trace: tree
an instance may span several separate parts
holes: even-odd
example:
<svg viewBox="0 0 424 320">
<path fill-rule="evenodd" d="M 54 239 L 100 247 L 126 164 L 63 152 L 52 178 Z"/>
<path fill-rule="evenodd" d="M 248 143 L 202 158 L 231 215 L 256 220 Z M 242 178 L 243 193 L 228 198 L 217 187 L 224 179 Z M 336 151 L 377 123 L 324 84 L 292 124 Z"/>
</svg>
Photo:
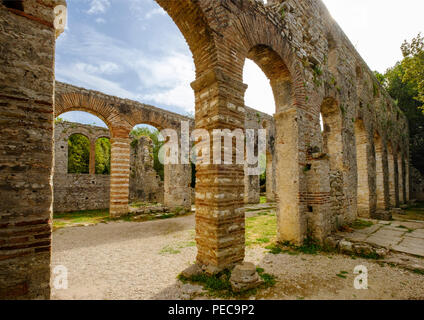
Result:
<svg viewBox="0 0 424 320">
<path fill-rule="evenodd" d="M 68 173 L 81 174 L 88 174 L 89 172 L 90 143 L 89 139 L 83 135 L 79 134 L 74 134 L 69 137 L 68 142 Z"/>
<path fill-rule="evenodd" d="M 110 168 L 111 148 L 111 144 L 109 139 L 107 138 L 100 138 L 96 141 L 95 150 L 95 168 L 96 174 L 110 174 Z"/>
<path fill-rule="evenodd" d="M 406 83 L 410 83 L 415 86 L 417 91 L 417 95 L 415 99 L 423 104 L 419 107 L 424 111 L 424 39 L 419 33 L 418 36 L 409 43 L 406 41 L 402 44 L 401 48 L 404 58 L 402 62 L 401 62 L 403 70 L 404 71 L 402 81 Z"/>
<path fill-rule="evenodd" d="M 424 44 L 422 36 L 418 35 L 409 45 L 406 41 L 401 48 L 404 56 L 403 60 L 399 62 L 393 67 L 387 70 L 385 74 L 376 76 L 392 97 L 396 102 L 399 107 L 407 117 L 410 131 L 410 141 L 411 163 L 417 169 L 424 174 L 424 115 L 422 107 L 423 99 L 424 63 L 424 57 L 423 50 Z"/>
</svg>

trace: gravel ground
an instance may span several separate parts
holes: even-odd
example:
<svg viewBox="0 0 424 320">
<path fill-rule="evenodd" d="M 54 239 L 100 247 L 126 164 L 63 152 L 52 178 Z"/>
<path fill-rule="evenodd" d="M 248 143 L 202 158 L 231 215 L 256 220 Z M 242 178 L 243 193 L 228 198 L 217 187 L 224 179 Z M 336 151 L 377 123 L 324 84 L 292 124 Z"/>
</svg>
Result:
<svg viewBox="0 0 424 320">
<path fill-rule="evenodd" d="M 68 289 L 62 290 L 52 289 L 52 299 L 204 299 L 199 286 L 181 284 L 176 278 L 181 271 L 195 261 L 196 251 L 194 244 L 194 215 L 185 217 L 145 222 L 115 222 L 86 227 L 76 227 L 57 230 L 53 234 L 53 245 L 52 266 L 64 265 L 68 270 Z M 262 247 L 251 247 L 246 249 L 246 259 L 265 269 L 265 271 L 276 276 L 277 282 L 275 287 L 262 290 L 253 298 L 260 299 L 424 299 L 424 275 L 416 274 L 396 267 L 382 266 L 372 261 L 334 254 L 316 255 L 290 255 L 286 254 L 270 255 Z M 365 265 L 368 269 L 368 290 L 356 290 L 353 286 L 354 276 L 353 271 L 356 265 Z"/>
</svg>

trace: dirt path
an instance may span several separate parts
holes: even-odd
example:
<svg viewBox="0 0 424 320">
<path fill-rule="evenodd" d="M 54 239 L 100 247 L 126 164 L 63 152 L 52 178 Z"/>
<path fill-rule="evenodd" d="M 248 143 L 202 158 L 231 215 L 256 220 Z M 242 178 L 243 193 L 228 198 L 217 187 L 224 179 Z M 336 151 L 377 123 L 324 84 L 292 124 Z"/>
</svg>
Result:
<svg viewBox="0 0 424 320">
<path fill-rule="evenodd" d="M 201 287 L 190 285 L 184 285 L 176 280 L 176 276 L 195 260 L 196 250 L 194 239 L 194 215 L 185 217 L 137 223 L 133 222 L 116 222 L 87 227 L 78 227 L 61 229 L 53 233 L 53 248 L 52 267 L 63 264 L 68 270 L 68 290 L 52 290 L 52 299 L 180 299 L 199 298 Z M 339 255 L 290 255 L 286 254 L 272 255 L 260 247 L 248 247 L 246 251 L 246 260 L 251 261 L 264 268 L 266 272 L 275 275 L 278 281 L 275 287 L 259 292 L 256 298 L 269 299 L 424 299 L 424 275 L 417 274 L 394 267 L 382 266 L 372 261 Z M 353 270 L 355 266 L 363 264 L 369 269 L 369 290 L 356 290 L 353 286 L 354 277 Z"/>
</svg>

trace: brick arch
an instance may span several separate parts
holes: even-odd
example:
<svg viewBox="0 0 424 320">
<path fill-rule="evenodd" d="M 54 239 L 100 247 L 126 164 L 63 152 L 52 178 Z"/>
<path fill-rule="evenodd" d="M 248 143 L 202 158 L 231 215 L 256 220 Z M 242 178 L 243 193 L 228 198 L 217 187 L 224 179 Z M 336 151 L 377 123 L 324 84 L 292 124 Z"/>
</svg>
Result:
<svg viewBox="0 0 424 320">
<path fill-rule="evenodd" d="M 73 111 L 84 111 L 92 114 L 98 117 L 105 122 L 111 132 L 112 135 L 116 134 L 119 130 L 119 128 L 130 130 L 130 126 L 126 120 L 124 120 L 120 114 L 120 110 L 106 101 L 88 94 L 78 92 L 74 92 L 71 90 L 70 92 L 56 93 L 55 102 L 55 112 L 54 114 L 55 118 L 66 112 Z"/>
</svg>

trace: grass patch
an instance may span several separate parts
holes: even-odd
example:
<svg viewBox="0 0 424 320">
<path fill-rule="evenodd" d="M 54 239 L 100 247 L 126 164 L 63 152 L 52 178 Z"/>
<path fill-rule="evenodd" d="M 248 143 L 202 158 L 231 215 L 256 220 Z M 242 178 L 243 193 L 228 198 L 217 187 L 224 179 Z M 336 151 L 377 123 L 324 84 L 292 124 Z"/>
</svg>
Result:
<svg viewBox="0 0 424 320">
<path fill-rule="evenodd" d="M 372 226 L 373 224 L 374 223 L 370 221 L 366 221 L 361 219 L 358 219 L 354 221 L 350 226 L 351 227 L 354 229 L 364 229 Z"/>
<path fill-rule="evenodd" d="M 168 246 L 166 246 L 162 248 L 159 252 L 159 254 L 178 254 L 182 252 L 178 250 L 173 248 L 174 247 Z"/>
<path fill-rule="evenodd" d="M 275 213 L 265 212 L 260 212 L 257 216 L 246 218 L 245 233 L 246 231 L 246 245 L 250 246 L 253 245 L 266 245 L 276 240 L 277 226 L 276 216 Z"/>
<path fill-rule="evenodd" d="M 295 245 L 289 242 L 279 243 L 274 243 L 264 248 L 270 250 L 269 253 L 274 254 L 279 254 L 284 253 L 292 255 L 296 255 L 302 253 L 304 254 L 315 255 L 321 252 L 328 252 L 329 250 L 323 247 L 311 238 L 307 238 L 301 246 Z"/>
<path fill-rule="evenodd" d="M 55 230 L 66 227 L 73 226 L 83 225 L 88 224 L 93 225 L 104 222 L 107 222 L 111 220 L 109 216 L 109 209 L 103 210 L 92 210 L 78 211 L 62 213 L 53 213 L 53 230 Z"/>
<path fill-rule="evenodd" d="M 424 275 L 424 270 L 418 269 L 413 269 L 412 272 L 420 275 Z"/>
<path fill-rule="evenodd" d="M 260 204 L 263 204 L 267 203 L 267 199 L 266 196 L 260 196 Z"/>
<path fill-rule="evenodd" d="M 227 269 L 217 274 L 213 275 L 202 274 L 193 276 L 189 278 L 185 277 L 180 274 L 177 278 L 184 283 L 193 283 L 197 284 L 202 285 L 207 292 L 209 296 L 214 297 L 223 298 L 227 298 L 236 297 L 234 298 L 247 297 L 256 294 L 258 289 L 274 286 L 276 282 L 275 277 L 269 274 L 265 273 L 263 268 L 256 268 L 259 275 L 264 282 L 257 288 L 244 291 L 240 292 L 233 292 L 230 281 L 231 275 L 231 271 Z"/>
<path fill-rule="evenodd" d="M 397 228 L 406 229 L 408 233 L 410 233 L 414 231 L 415 230 L 402 225 L 398 226 L 397 227 Z"/>
<path fill-rule="evenodd" d="M 348 272 L 346 271 L 341 271 L 337 274 L 335 275 L 341 278 L 346 279 L 347 277 Z"/>
<path fill-rule="evenodd" d="M 133 208 L 150 207 L 160 206 L 162 204 L 157 203 L 153 203 L 140 201 L 137 201 L 130 204 L 128 205 Z"/>
</svg>

